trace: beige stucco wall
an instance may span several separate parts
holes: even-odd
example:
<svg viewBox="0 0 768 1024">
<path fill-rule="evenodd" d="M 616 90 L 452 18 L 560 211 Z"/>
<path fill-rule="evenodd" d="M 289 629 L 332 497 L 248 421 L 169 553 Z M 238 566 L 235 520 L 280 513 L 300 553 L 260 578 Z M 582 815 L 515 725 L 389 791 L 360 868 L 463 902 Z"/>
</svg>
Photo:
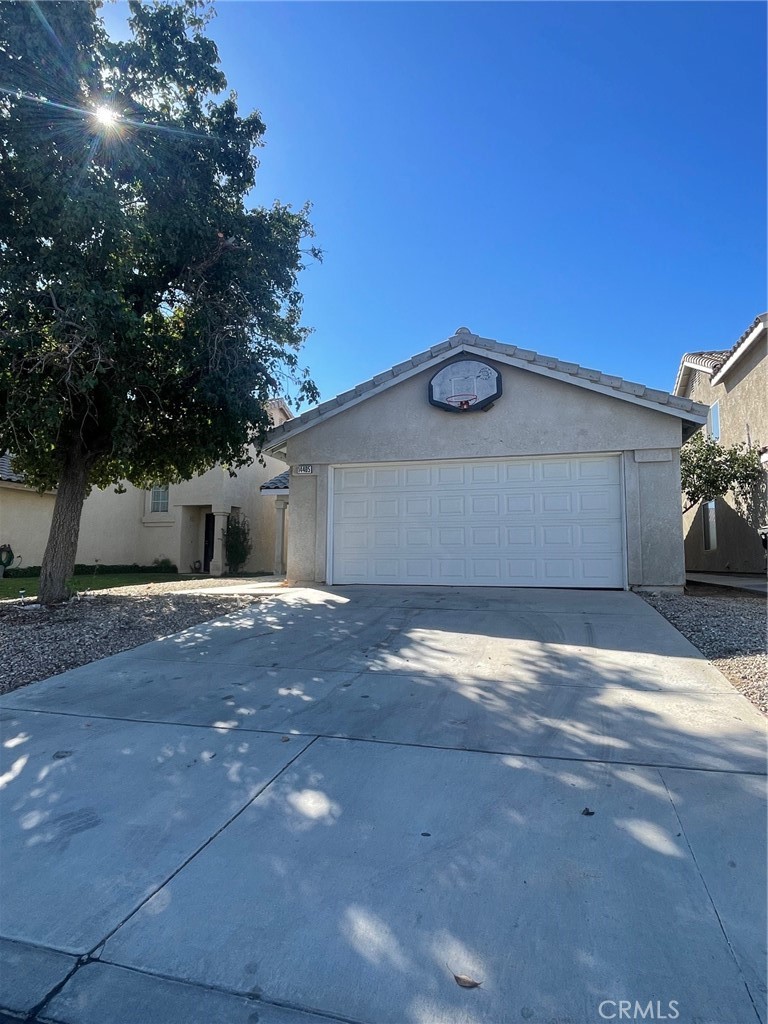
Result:
<svg viewBox="0 0 768 1024">
<path fill-rule="evenodd" d="M 682 437 L 681 419 L 521 369 L 494 363 L 502 374 L 504 394 L 489 411 L 459 415 L 434 408 L 427 402 L 427 387 L 433 368 L 392 387 L 287 440 L 286 460 L 292 467 L 305 462 L 313 465 L 313 476 L 292 476 L 290 486 L 291 537 L 288 554 L 289 580 L 324 582 L 326 575 L 328 490 L 328 466 L 340 464 L 540 455 L 619 452 L 623 454 L 628 517 L 628 573 L 630 586 L 680 586 L 684 581 L 683 552 L 680 516 L 679 453 Z"/>
<path fill-rule="evenodd" d="M 16 556 L 21 556 L 23 566 L 40 565 L 50 526 L 52 511 L 55 498 L 50 492 L 41 495 L 18 484 L 0 482 L 0 544 L 10 544 Z"/>
<path fill-rule="evenodd" d="M 259 486 L 286 468 L 281 462 L 265 455 L 263 467 L 258 461 L 231 476 L 220 466 L 190 481 L 169 487 L 169 513 L 149 513 L 149 493 L 127 484 L 124 493 L 116 494 L 114 488 L 94 489 L 84 503 L 77 555 L 77 562 L 91 564 L 150 564 L 157 558 L 168 558 L 183 572 L 188 572 L 195 561 L 203 559 L 205 512 L 242 511 L 250 521 L 253 550 L 245 569 L 249 571 L 272 571 L 274 563 L 274 499 L 261 496 Z M 47 541 L 54 501 L 53 494 L 39 495 L 19 485 L 1 484 L 0 489 L 0 543 L 10 543 L 16 553 L 22 555 L 25 565 L 40 565 Z"/>
<path fill-rule="evenodd" d="M 768 471 L 757 491 L 754 507 L 746 517 L 737 511 L 731 494 L 716 501 L 717 547 L 705 551 L 701 507 L 696 507 L 683 515 L 686 565 L 689 571 L 763 572 L 766 565 L 766 554 L 759 537 L 758 527 L 768 521 Z M 748 441 L 758 448 L 768 445 L 768 340 L 765 335 L 735 365 L 724 381 L 713 386 L 708 375 L 700 372 L 688 396 L 709 406 L 719 401 L 720 425 L 720 440 L 725 446 Z"/>
</svg>

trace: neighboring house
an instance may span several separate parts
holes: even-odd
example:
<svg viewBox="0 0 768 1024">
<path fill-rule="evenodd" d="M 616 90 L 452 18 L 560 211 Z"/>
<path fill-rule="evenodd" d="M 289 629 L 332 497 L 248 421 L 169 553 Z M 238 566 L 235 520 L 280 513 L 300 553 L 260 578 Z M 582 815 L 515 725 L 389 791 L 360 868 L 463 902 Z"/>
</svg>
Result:
<svg viewBox="0 0 768 1024">
<path fill-rule="evenodd" d="M 47 540 L 56 493 L 50 491 L 40 494 L 26 486 L 22 475 L 14 471 L 10 455 L 0 453 L 0 544 L 10 544 L 15 554 L 23 559 L 25 565 L 39 564 Z M 36 562 L 24 556 L 26 552 L 39 552 Z"/>
<path fill-rule="evenodd" d="M 674 394 L 710 405 L 710 413 L 704 430 L 727 446 L 742 442 L 759 448 L 767 477 L 758 488 L 754 505 L 746 518 L 736 510 L 732 496 L 717 499 L 697 507 L 684 514 L 684 525 L 686 568 L 690 571 L 765 572 L 766 555 L 759 530 L 768 522 L 765 491 L 768 484 L 768 329 L 768 313 L 758 316 L 730 349 L 687 353 L 682 358 L 675 383 Z"/>
<path fill-rule="evenodd" d="M 706 420 L 706 406 L 609 375 L 480 337 L 461 327 L 451 338 L 271 431 L 265 450 L 289 464 L 290 478 L 272 486 L 291 502 L 287 574 L 290 581 L 584 588 L 681 587 L 685 579 L 680 509 L 679 448 Z"/>
<path fill-rule="evenodd" d="M 169 559 L 182 572 L 198 571 L 220 576 L 225 570 L 222 536 L 229 513 L 240 511 L 250 520 L 253 551 L 244 569 L 248 571 L 272 571 L 275 542 L 275 517 L 260 494 L 259 487 L 283 467 L 270 456 L 263 456 L 264 466 L 257 459 L 252 466 L 240 469 L 233 478 L 222 465 L 183 483 L 156 487 L 146 492 L 126 483 L 124 493 L 116 494 L 114 488 L 94 489 L 84 503 L 76 561 L 87 564 L 151 564 L 157 559 Z M 24 565 L 40 565 L 49 533 L 55 493 L 39 494 L 25 486 L 21 476 L 13 472 L 9 455 L 0 457 L 0 544 L 9 543 Z M 292 418 L 292 413 L 281 399 L 270 402 L 270 414 L 276 426 Z"/>
</svg>

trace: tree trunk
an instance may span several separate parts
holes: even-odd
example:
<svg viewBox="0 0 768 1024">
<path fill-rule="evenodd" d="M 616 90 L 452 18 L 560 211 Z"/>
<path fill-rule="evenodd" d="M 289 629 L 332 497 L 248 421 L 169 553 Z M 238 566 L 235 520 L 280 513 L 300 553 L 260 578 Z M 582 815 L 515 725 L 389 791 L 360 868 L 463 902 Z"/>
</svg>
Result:
<svg viewBox="0 0 768 1024">
<path fill-rule="evenodd" d="M 88 485 L 89 467 L 86 459 L 80 451 L 78 445 L 66 458 L 57 491 L 48 541 L 42 563 L 39 596 L 40 603 L 47 605 L 67 598 L 67 580 L 73 575 L 79 534 L 82 509 Z"/>
</svg>

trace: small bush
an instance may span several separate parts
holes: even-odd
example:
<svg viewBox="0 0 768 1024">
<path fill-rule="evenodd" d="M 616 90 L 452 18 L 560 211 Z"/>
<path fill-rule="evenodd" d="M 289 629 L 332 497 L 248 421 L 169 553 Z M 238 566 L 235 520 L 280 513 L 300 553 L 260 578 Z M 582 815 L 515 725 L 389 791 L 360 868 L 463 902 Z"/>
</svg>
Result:
<svg viewBox="0 0 768 1024">
<path fill-rule="evenodd" d="M 177 568 L 168 557 L 164 557 L 162 558 L 156 558 L 153 562 L 153 567 L 156 572 L 171 574 L 179 572 Z"/>
<path fill-rule="evenodd" d="M 225 548 L 225 555 L 228 568 L 231 574 L 237 574 L 241 568 L 246 562 L 252 551 L 252 543 L 250 539 L 250 527 L 248 519 L 239 513 L 234 513 L 229 515 L 226 529 L 223 536 Z"/>
</svg>

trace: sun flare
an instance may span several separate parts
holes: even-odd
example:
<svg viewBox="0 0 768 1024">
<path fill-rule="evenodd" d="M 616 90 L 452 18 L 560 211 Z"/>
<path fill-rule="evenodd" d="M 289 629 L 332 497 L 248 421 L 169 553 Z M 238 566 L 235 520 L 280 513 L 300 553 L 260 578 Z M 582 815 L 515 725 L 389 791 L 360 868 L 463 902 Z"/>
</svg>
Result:
<svg viewBox="0 0 768 1024">
<path fill-rule="evenodd" d="M 104 127 L 113 127 L 118 120 L 119 116 L 116 112 L 109 107 L 103 105 L 96 108 L 94 112 L 95 119 Z"/>
</svg>

